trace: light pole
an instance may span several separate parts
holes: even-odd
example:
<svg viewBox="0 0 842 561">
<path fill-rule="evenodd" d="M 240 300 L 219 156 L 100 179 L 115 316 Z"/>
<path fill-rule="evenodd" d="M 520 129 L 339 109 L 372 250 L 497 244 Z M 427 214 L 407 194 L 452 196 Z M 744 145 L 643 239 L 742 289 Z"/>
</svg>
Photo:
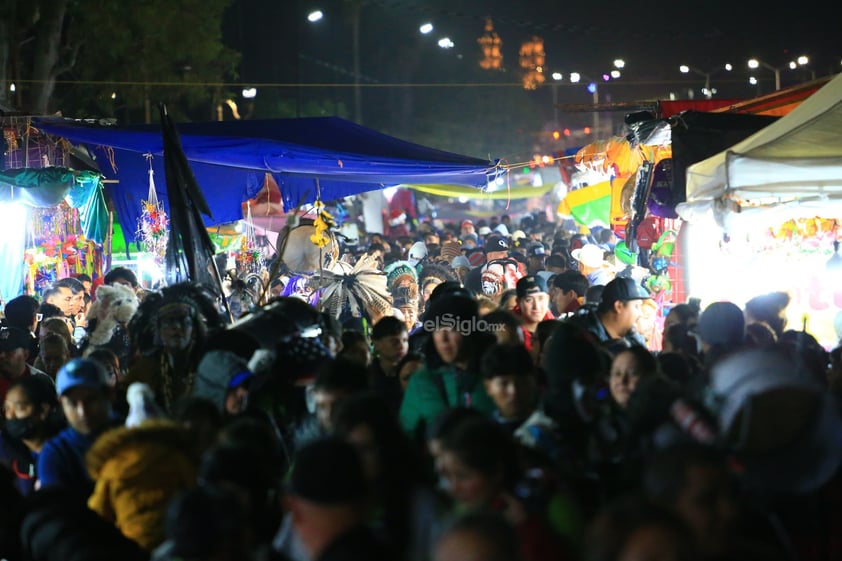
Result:
<svg viewBox="0 0 842 561">
<path fill-rule="evenodd" d="M 354 119 L 357 124 L 363 124 L 362 107 L 360 61 L 360 32 L 361 12 L 365 0 L 345 0 L 350 6 L 350 19 L 352 38 L 352 68 L 354 103 Z M 308 22 L 312 24 L 322 21 L 324 17 L 324 13 L 320 10 L 313 10 L 307 16 Z"/>
<path fill-rule="evenodd" d="M 715 91 L 711 87 L 710 81 L 712 76 L 723 69 L 730 72 L 733 68 L 731 64 L 726 64 L 710 72 L 706 72 L 687 65 L 679 65 L 679 71 L 684 74 L 692 72 L 705 78 L 705 84 L 703 89 L 703 93 L 707 99 L 711 99 Z"/>
<path fill-rule="evenodd" d="M 594 138 L 596 138 L 600 127 L 600 117 L 598 109 L 599 97 L 598 83 L 597 82 L 582 74 L 577 72 L 571 72 L 569 78 L 571 83 L 579 83 L 583 78 L 589 81 L 587 89 L 592 95 L 592 101 L 594 106 L 593 115 L 593 132 Z"/>
<path fill-rule="evenodd" d="M 796 70 L 800 67 L 808 66 L 809 62 L 809 58 L 807 56 L 801 55 L 795 61 L 790 61 L 788 66 L 792 70 Z M 815 80 L 816 77 L 815 70 L 809 67 L 809 71 L 811 76 L 811 80 Z"/>
<path fill-rule="evenodd" d="M 599 85 L 597 81 L 590 78 L 583 74 L 576 72 L 571 72 L 569 78 L 571 83 L 577 83 L 584 79 L 588 80 L 587 91 L 592 94 L 592 99 L 594 107 L 593 116 L 593 132 L 594 138 L 599 138 L 601 123 L 599 107 Z M 613 61 L 614 68 L 610 72 L 602 75 L 602 81 L 608 82 L 613 79 L 617 79 L 621 77 L 620 69 L 624 68 L 625 64 L 624 59 L 617 59 Z"/>
<path fill-rule="evenodd" d="M 780 69 L 776 68 L 765 62 L 759 60 L 755 58 L 751 58 L 747 63 L 749 68 L 755 69 L 761 66 L 765 68 L 774 72 L 775 78 L 775 89 L 776 91 L 780 90 L 781 85 L 780 78 Z"/>
<path fill-rule="evenodd" d="M 562 73 L 558 72 L 553 72 L 551 76 L 553 80 L 552 84 L 552 92 L 553 114 L 554 124 L 557 129 L 559 125 L 558 112 L 558 82 L 562 81 L 563 77 Z"/>
</svg>

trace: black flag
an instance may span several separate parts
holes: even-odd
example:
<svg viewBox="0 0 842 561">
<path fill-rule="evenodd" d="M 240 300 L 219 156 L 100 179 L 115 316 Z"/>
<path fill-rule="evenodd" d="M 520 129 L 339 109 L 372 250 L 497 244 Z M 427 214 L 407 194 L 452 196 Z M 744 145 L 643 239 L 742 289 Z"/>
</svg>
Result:
<svg viewBox="0 0 842 561">
<path fill-rule="evenodd" d="M 163 152 L 169 212 L 169 225 L 170 229 L 165 260 L 165 273 L 168 285 L 192 280 L 210 287 L 216 287 L 224 302 L 224 295 L 221 284 L 221 278 L 214 259 L 215 249 L 201 215 L 212 217 L 211 212 L 184 153 L 178 131 L 164 104 L 160 104 L 160 109 L 163 143 Z"/>
</svg>

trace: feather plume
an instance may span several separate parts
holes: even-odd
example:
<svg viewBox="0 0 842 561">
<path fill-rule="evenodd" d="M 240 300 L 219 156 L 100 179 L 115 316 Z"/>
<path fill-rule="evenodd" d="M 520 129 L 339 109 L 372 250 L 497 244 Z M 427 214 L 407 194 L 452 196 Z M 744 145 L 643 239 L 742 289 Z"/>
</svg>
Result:
<svg viewBox="0 0 842 561">
<path fill-rule="evenodd" d="M 342 262 L 337 262 L 328 269 L 323 270 L 314 276 L 321 279 L 319 284 L 323 287 L 320 305 L 323 310 L 338 318 L 346 311 L 359 318 L 363 313 L 374 319 L 391 313 L 392 300 L 388 290 L 386 274 L 377 269 L 377 261 L 373 256 L 365 255 L 352 267 Z"/>
</svg>

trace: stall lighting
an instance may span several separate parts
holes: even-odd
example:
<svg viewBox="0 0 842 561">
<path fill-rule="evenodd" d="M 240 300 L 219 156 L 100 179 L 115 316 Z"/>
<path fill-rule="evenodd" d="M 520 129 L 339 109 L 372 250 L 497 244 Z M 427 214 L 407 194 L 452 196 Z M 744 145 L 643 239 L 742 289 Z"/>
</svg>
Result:
<svg viewBox="0 0 842 561">
<path fill-rule="evenodd" d="M 552 73 L 552 78 L 557 81 L 559 81 L 563 79 L 563 75 L 559 72 L 556 72 Z"/>
</svg>

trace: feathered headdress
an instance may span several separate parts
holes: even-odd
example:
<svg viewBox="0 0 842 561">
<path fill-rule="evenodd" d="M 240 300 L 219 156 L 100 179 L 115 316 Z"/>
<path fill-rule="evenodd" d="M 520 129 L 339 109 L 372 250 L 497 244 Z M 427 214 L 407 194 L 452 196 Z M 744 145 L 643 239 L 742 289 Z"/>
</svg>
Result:
<svg viewBox="0 0 842 561">
<path fill-rule="evenodd" d="M 390 293 L 394 296 L 399 292 L 404 296 L 417 300 L 418 290 L 418 277 L 416 269 L 407 261 L 397 261 L 390 264 L 384 269 L 387 276 L 387 287 Z"/>
<path fill-rule="evenodd" d="M 216 294 L 200 283 L 187 281 L 163 287 L 160 292 L 151 292 L 143 300 L 138 307 L 129 324 L 129 331 L 132 341 L 132 348 L 144 355 L 150 354 L 157 349 L 156 336 L 158 326 L 157 322 L 161 311 L 167 307 L 176 304 L 189 306 L 192 312 L 194 323 L 201 333 L 214 330 L 223 326 L 224 322 L 215 303 Z"/>
<path fill-rule="evenodd" d="M 390 314 L 392 309 L 392 300 L 387 287 L 387 275 L 379 270 L 376 258 L 370 255 L 365 255 L 352 267 L 345 263 L 337 262 L 329 269 L 316 274 L 321 277 L 322 294 L 319 303 L 322 310 L 338 318 L 347 310 L 353 317 L 360 317 L 365 314 L 374 319 Z"/>
</svg>

